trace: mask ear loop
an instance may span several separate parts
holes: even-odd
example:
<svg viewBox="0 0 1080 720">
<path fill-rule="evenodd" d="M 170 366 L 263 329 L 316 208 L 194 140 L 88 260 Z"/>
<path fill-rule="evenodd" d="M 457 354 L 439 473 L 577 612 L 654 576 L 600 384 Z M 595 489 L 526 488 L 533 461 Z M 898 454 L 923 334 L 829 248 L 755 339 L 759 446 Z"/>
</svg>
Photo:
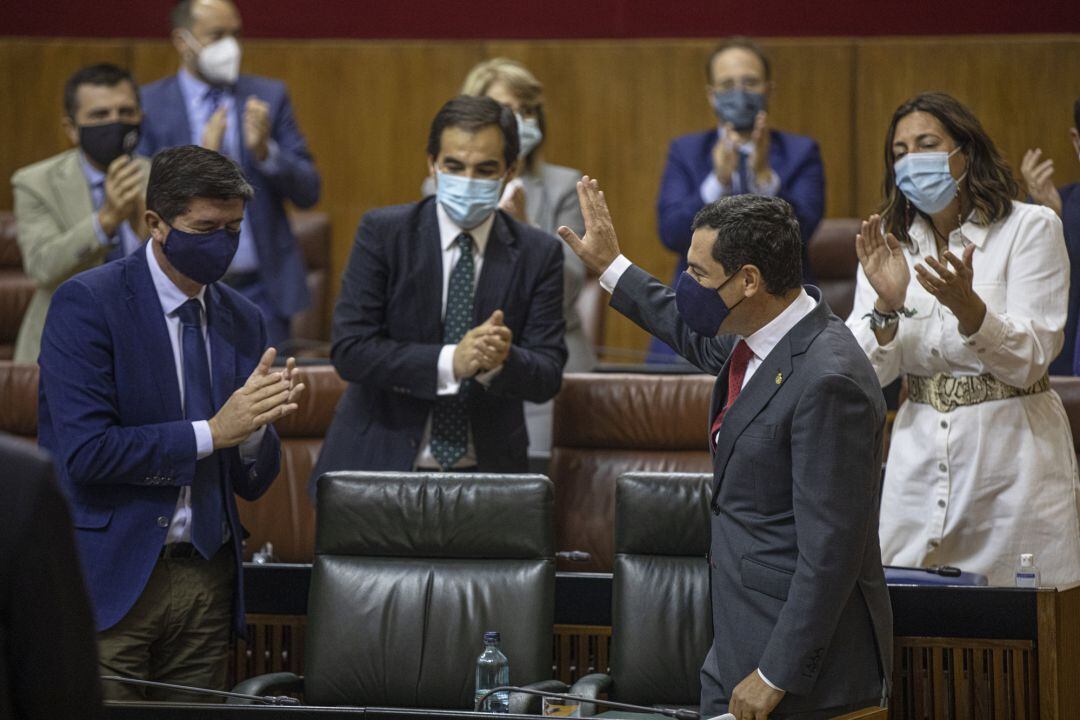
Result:
<svg viewBox="0 0 1080 720">
<path fill-rule="evenodd" d="M 957 217 L 958 225 L 957 231 L 958 231 L 962 246 L 966 248 L 971 242 L 964 233 L 962 228 L 964 223 L 960 206 L 961 203 L 958 202 L 958 213 Z M 958 198 L 960 194 L 960 186 L 966 179 L 969 173 L 970 165 L 970 161 L 968 161 L 964 171 L 960 177 L 956 180 L 957 192 Z M 956 148 L 950 155 L 962 150 L 962 146 Z"/>
</svg>

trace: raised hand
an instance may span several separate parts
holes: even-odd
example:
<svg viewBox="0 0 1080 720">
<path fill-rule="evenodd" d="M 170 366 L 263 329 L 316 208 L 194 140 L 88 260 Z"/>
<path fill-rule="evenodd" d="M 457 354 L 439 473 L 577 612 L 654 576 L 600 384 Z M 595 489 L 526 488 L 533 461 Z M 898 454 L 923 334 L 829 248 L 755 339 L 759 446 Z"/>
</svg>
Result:
<svg viewBox="0 0 1080 720">
<path fill-rule="evenodd" d="M 861 231 L 856 237 L 856 250 L 859 261 L 870 284 L 878 296 L 877 308 L 882 312 L 895 312 L 903 308 L 910 279 L 910 270 L 899 242 L 893 234 L 883 235 L 880 215 L 874 214 L 861 224 Z"/>
<path fill-rule="evenodd" d="M 714 173 L 721 184 L 725 186 L 730 186 L 732 177 L 738 165 L 738 152 L 736 146 L 737 135 L 731 123 L 725 123 L 724 131 L 713 147 L 712 154 L 713 167 Z"/>
<path fill-rule="evenodd" d="M 986 305 L 973 289 L 973 258 L 975 247 L 972 243 L 964 249 L 962 261 L 950 251 L 946 251 L 943 256 L 949 266 L 930 256 L 923 259 L 933 272 L 921 263 L 915 266 L 917 280 L 927 291 L 936 298 L 957 317 L 959 330 L 964 336 L 969 336 L 978 331 L 982 324 L 986 311 Z"/>
<path fill-rule="evenodd" d="M 299 409 L 297 400 L 305 387 L 302 383 L 295 383 L 295 361 L 291 357 L 285 371 L 269 372 L 277 353 L 274 348 L 269 348 L 243 386 L 235 391 L 218 412 L 208 421 L 215 450 L 239 445 L 253 432 L 265 424 L 278 420 Z"/>
<path fill-rule="evenodd" d="M 102 229 L 106 235 L 111 237 L 123 221 L 135 219 L 142 198 L 144 203 L 144 181 L 141 167 L 128 155 L 121 155 L 112 162 L 107 169 L 104 187 L 105 195 L 102 205 L 98 212 L 98 219 Z M 137 225 L 132 221 L 132 228 Z"/>
<path fill-rule="evenodd" d="M 771 179 L 773 171 L 769 163 L 769 150 L 770 136 L 766 112 L 762 111 L 757 114 L 751 136 L 753 147 L 749 160 L 749 164 L 754 174 L 759 187 L 768 183 Z M 744 192 L 748 189 L 744 188 Z"/>
<path fill-rule="evenodd" d="M 469 330 L 457 345 L 453 354 L 454 375 L 459 380 L 475 376 L 479 372 L 492 370 L 500 366 L 508 357 L 512 341 L 512 331 L 504 323 L 504 311 L 496 310 L 485 322 Z"/>
<path fill-rule="evenodd" d="M 618 241 L 604 194 L 600 189 L 597 180 L 584 176 L 577 184 L 577 190 L 586 230 L 584 237 L 580 237 L 568 227 L 562 226 L 557 229 L 560 236 L 579 257 L 586 266 L 595 273 L 600 274 L 621 254 Z"/>
<path fill-rule="evenodd" d="M 254 96 L 249 96 L 244 107 L 243 120 L 243 132 L 245 147 L 260 161 L 265 160 L 268 154 L 268 145 L 270 134 L 269 104 Z"/>
<path fill-rule="evenodd" d="M 1042 160 L 1042 149 L 1029 149 L 1024 155 L 1021 165 L 1021 171 L 1028 193 L 1035 202 L 1050 208 L 1060 217 L 1062 212 L 1062 204 L 1060 195 L 1053 182 L 1054 165 L 1052 159 Z"/>
<path fill-rule="evenodd" d="M 203 130 L 200 146 L 220 153 L 222 146 L 225 132 L 227 127 L 228 119 L 226 107 L 222 105 L 212 114 Z"/>
<path fill-rule="evenodd" d="M 504 195 L 499 204 L 499 208 L 511 215 L 520 222 L 524 223 L 528 223 L 526 212 L 526 197 L 523 185 L 519 183 L 514 185 L 512 190 L 508 193 Z"/>
</svg>

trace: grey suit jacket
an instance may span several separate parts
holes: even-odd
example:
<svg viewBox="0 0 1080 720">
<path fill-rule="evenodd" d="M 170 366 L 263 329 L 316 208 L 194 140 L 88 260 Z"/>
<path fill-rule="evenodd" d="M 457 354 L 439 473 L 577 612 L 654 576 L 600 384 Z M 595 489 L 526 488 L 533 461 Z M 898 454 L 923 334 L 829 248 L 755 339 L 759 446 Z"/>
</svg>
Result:
<svg viewBox="0 0 1080 720">
<path fill-rule="evenodd" d="M 41 336 L 52 293 L 59 284 L 81 271 L 101 264 L 110 248 L 99 241 L 93 228 L 93 210 L 90 189 L 80 166 L 78 149 L 72 149 L 16 171 L 11 180 L 14 194 L 14 212 L 17 225 L 18 242 L 26 273 L 36 282 L 37 288 L 21 324 L 14 352 L 15 362 L 37 362 Z M 137 161 L 145 165 L 144 177 L 148 179 L 149 160 L 138 156 Z"/>
<path fill-rule="evenodd" d="M 891 670 L 892 613 L 880 558 L 878 516 L 885 403 L 871 366 L 849 330 L 830 310 L 815 287 L 806 288 L 818 303 L 765 358 L 728 412 L 720 430 L 714 461 L 713 521 L 710 559 L 714 640 L 702 671 L 702 716 L 724 712 L 734 686 L 757 668 L 787 694 L 775 711 L 775 718 L 880 699 Z M 703 418 L 703 432 L 726 399 L 727 362 L 736 338 L 698 336 L 678 317 L 673 291 L 635 266 L 621 277 L 613 294 L 611 306 L 665 342 L 703 371 L 717 376 L 709 418 Z"/>
</svg>

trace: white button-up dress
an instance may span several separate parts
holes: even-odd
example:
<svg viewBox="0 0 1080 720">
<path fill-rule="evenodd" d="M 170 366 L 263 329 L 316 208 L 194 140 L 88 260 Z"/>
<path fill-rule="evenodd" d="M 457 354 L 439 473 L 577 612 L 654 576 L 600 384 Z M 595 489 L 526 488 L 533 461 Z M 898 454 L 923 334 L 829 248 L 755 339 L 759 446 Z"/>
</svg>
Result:
<svg viewBox="0 0 1080 720">
<path fill-rule="evenodd" d="M 1012 585 L 1019 553 L 1034 553 L 1045 586 L 1080 581 L 1080 486 L 1069 424 L 1060 397 L 1052 391 L 1027 396 L 987 402 L 942 413 L 928 405 L 908 401 L 899 409 L 894 423 L 882 497 L 880 535 L 884 563 L 907 566 L 951 565 L 987 575 L 992 585 Z M 949 236 L 949 249 L 960 258 L 965 244 L 975 244 L 973 287 L 988 307 L 984 322 L 974 336 L 961 336 L 955 315 L 922 288 L 915 278 L 914 264 L 937 253 L 931 228 L 918 218 L 910 231 L 918 252 L 904 251 L 912 276 L 905 305 L 917 314 L 901 318 L 896 338 L 886 346 L 879 345 L 866 317 L 876 297 L 860 266 L 854 308 L 847 323 L 870 358 L 883 387 L 903 374 L 991 375 L 1010 386 L 1025 388 L 1038 382 L 1062 347 L 1069 289 L 1069 264 L 1060 219 L 1045 207 L 1016 202 L 1009 217 L 986 228 L 967 222 Z"/>
</svg>

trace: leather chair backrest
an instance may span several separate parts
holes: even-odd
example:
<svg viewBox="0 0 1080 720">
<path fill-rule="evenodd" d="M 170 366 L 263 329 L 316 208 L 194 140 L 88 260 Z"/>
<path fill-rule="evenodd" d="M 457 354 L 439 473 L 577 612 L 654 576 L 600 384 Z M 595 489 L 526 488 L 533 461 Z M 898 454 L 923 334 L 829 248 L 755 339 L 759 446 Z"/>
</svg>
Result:
<svg viewBox="0 0 1080 720">
<path fill-rule="evenodd" d="M 0 211 L 0 359 L 10 359 L 14 351 L 14 344 L 25 313 L 30 303 L 36 288 L 35 283 L 24 273 L 20 251 L 17 244 L 17 229 L 14 215 L 9 211 Z"/>
<path fill-rule="evenodd" d="M 846 319 L 853 306 L 858 261 L 855 249 L 855 238 L 862 222 L 856 218 L 824 219 L 811 239 L 808 250 L 812 273 L 832 311 L 840 318 Z"/>
<path fill-rule="evenodd" d="M 17 244 L 17 226 L 14 214 L 10 211 L 0 211 L 0 270 L 23 270 L 21 254 Z"/>
<path fill-rule="evenodd" d="M 1074 450 L 1080 459 L 1080 377 L 1064 376 L 1051 376 L 1050 381 L 1051 388 L 1061 397 L 1068 419 L 1074 446 Z"/>
<path fill-rule="evenodd" d="M 699 671 L 713 638 L 709 574 L 707 558 L 710 542 L 710 517 L 711 474 L 627 473 L 616 480 L 615 556 L 613 574 L 612 635 L 610 661 L 613 699 L 634 704 L 697 705 L 700 697 Z"/>
<path fill-rule="evenodd" d="M 329 284 L 331 227 L 328 213 L 316 211 L 293 211 L 289 217 L 290 225 L 303 255 L 306 271 L 306 280 L 311 299 L 310 306 L 291 318 L 290 329 L 293 340 L 329 341 L 327 308 L 329 301 Z M 294 343 L 299 349 L 303 344 Z"/>
<path fill-rule="evenodd" d="M 503 651 L 510 660 L 510 683 L 521 684 L 551 678 L 555 572 L 552 524 L 553 487 L 549 479 L 534 475 L 507 476 L 470 474 L 337 472 L 319 479 L 316 553 L 308 606 L 305 697 L 311 704 L 472 709 L 475 689 L 475 662 L 483 648 L 482 635 L 488 630 L 501 632 Z"/>
<path fill-rule="evenodd" d="M 0 432 L 4 432 L 36 442 L 38 417 L 38 386 L 39 368 L 36 363 L 14 363 L 10 361 L 0 361 Z"/>
<path fill-rule="evenodd" d="M 550 474 L 556 489 L 555 522 L 558 551 L 578 550 L 590 553 L 592 561 L 562 564 L 560 569 L 608 572 L 612 567 L 616 477 L 631 471 L 704 472 L 712 470 L 707 436 L 708 412 L 714 378 L 708 375 L 566 374 L 556 400 Z"/>
<path fill-rule="evenodd" d="M 282 453 L 280 474 L 265 494 L 255 502 L 238 501 L 241 522 L 250 534 L 246 541 L 246 557 L 250 556 L 267 542 L 272 542 L 275 558 L 283 562 L 311 562 L 314 556 L 315 512 L 307 491 L 309 479 L 337 404 L 346 386 L 331 364 L 321 365 L 304 365 L 299 368 L 306 389 L 300 398 L 297 412 L 275 424 L 281 440 Z"/>
</svg>

